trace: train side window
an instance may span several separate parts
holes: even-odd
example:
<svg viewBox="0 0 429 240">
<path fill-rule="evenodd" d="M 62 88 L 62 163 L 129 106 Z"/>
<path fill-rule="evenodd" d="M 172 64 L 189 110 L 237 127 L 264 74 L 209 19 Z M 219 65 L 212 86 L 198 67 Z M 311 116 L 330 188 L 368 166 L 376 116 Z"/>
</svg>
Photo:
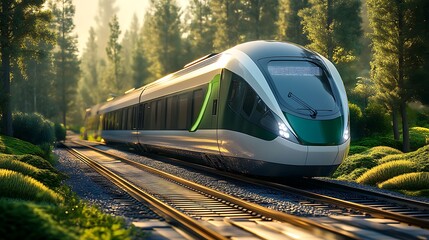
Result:
<svg viewBox="0 0 429 240">
<path fill-rule="evenodd" d="M 171 96 L 167 98 L 166 117 L 166 129 L 171 130 L 176 129 L 177 127 L 177 119 L 178 101 L 178 97 L 176 96 Z"/>
<path fill-rule="evenodd" d="M 237 75 L 233 73 L 231 73 L 231 85 L 229 93 L 228 101 L 229 105 L 234 111 L 239 112 L 241 111 L 241 107 L 243 102 L 243 97 L 245 92 L 246 86 L 246 84 L 243 79 L 242 79 Z"/>
<path fill-rule="evenodd" d="M 144 110 L 145 112 L 144 104 L 140 104 L 138 108 L 138 118 L 135 120 L 138 121 L 137 125 L 138 129 L 143 129 L 144 125 Z"/>
<path fill-rule="evenodd" d="M 192 105 L 192 118 L 191 122 L 195 122 L 198 117 L 199 113 L 200 113 L 203 102 L 203 91 L 202 89 L 198 89 L 198 90 L 193 91 Z"/>
<path fill-rule="evenodd" d="M 157 107 L 156 101 L 153 101 L 149 103 L 150 105 L 150 124 L 149 129 L 154 130 L 156 129 L 156 105 Z"/>
<path fill-rule="evenodd" d="M 189 99 L 188 94 L 182 94 L 178 96 L 178 119 L 177 124 L 178 124 L 177 128 L 181 130 L 183 130 L 187 129 L 188 123 L 188 119 L 189 113 L 188 115 L 189 105 Z"/>
<path fill-rule="evenodd" d="M 127 129 L 128 117 L 128 110 L 129 112 L 128 108 L 124 108 L 126 109 L 121 110 L 122 117 L 122 121 L 121 128 L 123 130 L 127 130 L 128 128 Z"/>
<path fill-rule="evenodd" d="M 165 98 L 159 100 L 155 103 L 157 104 L 156 109 L 156 125 L 155 129 L 159 130 L 164 129 L 165 129 L 166 121 L 166 105 L 165 107 L 166 102 Z"/>
</svg>

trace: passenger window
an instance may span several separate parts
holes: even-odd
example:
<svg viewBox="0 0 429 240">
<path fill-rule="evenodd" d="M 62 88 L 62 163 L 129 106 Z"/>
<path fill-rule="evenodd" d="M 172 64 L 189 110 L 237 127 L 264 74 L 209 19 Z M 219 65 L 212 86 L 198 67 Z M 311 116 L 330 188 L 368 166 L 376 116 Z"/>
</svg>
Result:
<svg viewBox="0 0 429 240">
<path fill-rule="evenodd" d="M 157 101 L 156 113 L 155 128 L 155 129 L 159 130 L 161 129 L 165 129 L 165 122 L 166 112 L 165 99 L 161 99 Z"/>
<path fill-rule="evenodd" d="M 188 94 L 182 94 L 177 98 L 179 98 L 178 105 L 178 124 L 177 128 L 182 130 L 187 129 L 188 121 L 188 106 L 189 108 L 188 99 L 189 99 Z"/>
<path fill-rule="evenodd" d="M 176 96 L 172 96 L 167 98 L 166 118 L 166 129 L 172 130 L 177 128 L 177 119 L 178 101 L 177 102 L 178 97 Z"/>
</svg>

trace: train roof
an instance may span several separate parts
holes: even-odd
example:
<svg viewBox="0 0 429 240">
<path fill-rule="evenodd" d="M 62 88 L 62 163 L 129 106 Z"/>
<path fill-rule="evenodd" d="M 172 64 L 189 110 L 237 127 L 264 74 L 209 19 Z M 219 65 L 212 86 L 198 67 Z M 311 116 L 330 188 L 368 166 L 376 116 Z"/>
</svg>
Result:
<svg viewBox="0 0 429 240">
<path fill-rule="evenodd" d="M 261 40 L 259 41 L 255 41 L 243 43 L 238 45 L 232 48 L 243 52 L 249 56 L 252 60 L 256 62 L 261 59 L 265 58 L 286 57 L 292 57 L 317 58 L 318 54 L 299 45 L 294 44 L 286 42 L 270 41 L 265 41 Z"/>
</svg>

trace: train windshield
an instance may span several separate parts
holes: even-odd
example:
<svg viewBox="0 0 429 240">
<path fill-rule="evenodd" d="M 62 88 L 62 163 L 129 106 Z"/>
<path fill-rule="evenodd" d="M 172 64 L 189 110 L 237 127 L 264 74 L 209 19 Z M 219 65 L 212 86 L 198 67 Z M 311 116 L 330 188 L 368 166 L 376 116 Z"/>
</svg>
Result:
<svg viewBox="0 0 429 240">
<path fill-rule="evenodd" d="M 282 106 L 288 110 L 295 113 L 313 118 L 319 117 L 328 116 L 338 113 L 339 108 L 332 90 L 330 82 L 323 69 L 314 63 L 306 61 L 269 61 L 267 67 L 268 72 L 272 79 L 276 94 Z"/>
</svg>

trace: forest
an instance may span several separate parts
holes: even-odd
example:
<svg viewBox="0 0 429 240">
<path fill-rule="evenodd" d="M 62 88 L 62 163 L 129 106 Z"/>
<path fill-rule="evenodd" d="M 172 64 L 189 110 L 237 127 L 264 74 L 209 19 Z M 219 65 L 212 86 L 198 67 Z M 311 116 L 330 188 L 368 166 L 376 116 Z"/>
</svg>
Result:
<svg viewBox="0 0 429 240">
<path fill-rule="evenodd" d="M 186 8 L 181 8 L 176 0 L 150 0 L 150 7 L 144 12 L 136 12 L 128 29 L 121 29 L 117 17 L 118 9 L 116 0 L 98 0 L 98 9 L 95 26 L 91 27 L 84 51 L 79 55 L 74 21 L 75 7 L 72 0 L 33 0 L 29 1 L 7 0 L 0 3 L 0 35 L 1 75 L 0 94 L 1 134 L 13 135 L 12 120 L 15 112 L 31 113 L 36 112 L 55 122 L 61 123 L 71 129 L 78 129 L 82 125 L 85 109 L 113 97 L 121 95 L 129 89 L 139 87 L 180 69 L 186 64 L 209 53 L 220 52 L 240 43 L 261 39 L 293 42 L 304 46 L 323 55 L 334 63 L 339 70 L 347 90 L 349 101 L 352 139 L 357 140 L 380 134 L 388 134 L 394 140 L 401 142 L 400 148 L 405 152 L 410 150 L 410 126 L 428 126 L 429 78 L 429 1 L 423 0 L 189 0 Z"/>
</svg>

